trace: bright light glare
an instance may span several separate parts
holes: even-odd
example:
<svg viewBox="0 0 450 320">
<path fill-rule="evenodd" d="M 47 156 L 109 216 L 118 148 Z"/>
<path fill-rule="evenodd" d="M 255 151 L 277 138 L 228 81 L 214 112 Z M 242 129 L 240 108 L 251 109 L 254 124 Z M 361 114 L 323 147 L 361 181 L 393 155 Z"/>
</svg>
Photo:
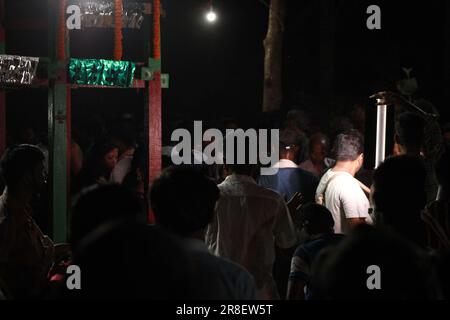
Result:
<svg viewBox="0 0 450 320">
<path fill-rule="evenodd" d="M 214 11 L 210 11 L 206 14 L 206 18 L 208 22 L 212 23 L 216 21 L 217 20 L 217 16 L 215 12 Z"/>
</svg>

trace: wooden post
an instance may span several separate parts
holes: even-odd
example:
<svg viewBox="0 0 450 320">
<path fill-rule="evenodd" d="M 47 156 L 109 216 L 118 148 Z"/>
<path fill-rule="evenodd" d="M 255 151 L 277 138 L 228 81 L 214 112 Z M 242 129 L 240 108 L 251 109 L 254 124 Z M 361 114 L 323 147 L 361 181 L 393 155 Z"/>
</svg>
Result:
<svg viewBox="0 0 450 320">
<path fill-rule="evenodd" d="M 161 7 L 160 0 L 154 0 L 153 15 L 153 52 L 152 71 L 154 72 L 154 76 L 149 85 L 149 97 L 150 109 L 148 122 L 149 120 L 149 178 L 151 184 L 161 171 L 162 162 L 161 158 L 162 148 L 161 144 L 162 134 L 161 122 L 162 104 L 161 79 L 161 62 L 160 21 L 161 17 L 160 8 Z"/>
<path fill-rule="evenodd" d="M 152 39 L 152 46 L 148 45 L 147 50 L 149 57 L 149 68 L 153 74 L 153 77 L 146 86 L 147 93 L 146 96 L 146 108 L 145 113 L 148 151 L 148 159 L 147 163 L 148 171 L 147 181 L 149 186 L 159 174 L 162 166 L 162 103 L 161 80 L 161 62 L 160 33 L 161 5 L 160 0 L 153 0 L 153 28 L 148 23 L 148 40 Z M 148 217 L 148 223 L 154 223 L 154 218 L 153 213 L 149 210 Z M 149 31 L 153 29 L 153 32 Z"/>
<path fill-rule="evenodd" d="M 49 0 L 49 19 L 50 23 L 49 36 L 49 55 L 51 60 L 49 74 L 54 77 L 49 82 L 49 125 L 51 164 L 52 198 L 53 218 L 53 240 L 56 242 L 67 242 L 68 218 L 69 181 L 70 159 L 70 123 L 71 119 L 70 110 L 71 99 L 70 98 L 70 87 L 67 83 L 66 58 L 67 51 L 67 31 L 65 27 L 65 1 L 59 1 Z"/>
</svg>

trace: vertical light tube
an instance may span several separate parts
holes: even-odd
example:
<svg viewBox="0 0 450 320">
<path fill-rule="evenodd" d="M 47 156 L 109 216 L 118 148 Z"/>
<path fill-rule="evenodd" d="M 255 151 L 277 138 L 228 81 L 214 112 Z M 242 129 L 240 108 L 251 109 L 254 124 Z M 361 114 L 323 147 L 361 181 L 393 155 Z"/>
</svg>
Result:
<svg viewBox="0 0 450 320">
<path fill-rule="evenodd" d="M 386 129 L 387 109 L 387 105 L 379 105 L 377 111 L 377 122 L 376 143 L 375 166 L 376 169 L 385 159 L 386 139 Z"/>
</svg>

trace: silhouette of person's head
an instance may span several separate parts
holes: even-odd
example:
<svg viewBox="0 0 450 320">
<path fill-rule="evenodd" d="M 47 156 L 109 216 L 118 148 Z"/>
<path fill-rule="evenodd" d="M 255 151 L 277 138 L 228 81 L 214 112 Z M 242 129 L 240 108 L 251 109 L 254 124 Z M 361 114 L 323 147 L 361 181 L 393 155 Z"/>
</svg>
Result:
<svg viewBox="0 0 450 320">
<path fill-rule="evenodd" d="M 145 222 L 146 214 L 144 212 L 137 196 L 125 188 L 115 185 L 107 185 L 105 186 L 95 186 L 84 189 L 75 200 L 75 204 L 72 211 L 71 226 L 71 233 L 70 237 L 72 246 L 76 249 L 82 239 L 101 225 L 108 222 L 116 220 L 128 220 Z"/>
<path fill-rule="evenodd" d="M 113 131 L 112 135 L 112 139 L 119 150 L 119 155 L 123 154 L 126 150 L 130 148 L 134 148 L 136 145 L 136 134 L 132 124 L 125 123 L 121 123 L 123 124 L 117 126 Z"/>
<path fill-rule="evenodd" d="M 110 174 L 117 162 L 118 158 L 118 147 L 112 140 L 108 139 L 104 139 L 94 144 L 94 145 L 89 153 L 86 165 L 87 170 L 91 171 L 89 173 L 95 176 L 95 179 L 101 175 L 106 176 Z"/>
<path fill-rule="evenodd" d="M 317 133 L 310 138 L 310 147 L 309 145 L 310 160 L 315 164 L 323 164 L 324 160 L 327 155 L 329 146 L 328 138 L 324 134 L 318 133 Z"/>
<path fill-rule="evenodd" d="M 383 224 L 392 228 L 396 231 L 416 241 L 420 241 L 422 224 L 420 216 L 421 210 L 425 207 L 426 201 L 425 181 L 426 173 L 423 162 L 417 157 L 404 155 L 387 159 L 375 170 L 372 191 L 372 197 L 375 208 L 376 220 L 378 224 Z"/>
<path fill-rule="evenodd" d="M 426 262 L 423 252 L 413 245 L 387 229 L 377 228 L 367 225 L 359 225 L 336 247 L 323 253 L 313 264 L 313 275 L 311 281 L 311 290 L 315 299 L 370 300 L 376 300 L 393 299 L 398 300 L 435 299 L 439 297 L 439 291 L 433 270 Z"/>
<path fill-rule="evenodd" d="M 402 153 L 412 153 L 418 155 L 422 146 L 424 139 L 424 119 L 419 115 L 414 113 L 406 112 L 401 114 L 397 117 L 395 126 L 396 134 L 395 138 L 397 143 L 400 145 Z"/>
<path fill-rule="evenodd" d="M 249 154 L 254 153 L 257 148 L 255 145 L 250 145 L 252 144 L 251 139 L 245 139 L 244 143 L 239 143 L 239 139 L 232 135 L 227 135 L 224 140 L 224 153 L 225 151 L 224 160 L 224 167 L 227 175 L 235 174 L 240 175 L 252 176 L 253 177 L 257 175 L 258 159 L 254 159 L 255 154 Z"/>
<path fill-rule="evenodd" d="M 32 145 L 21 145 L 15 146 L 6 151 L 0 163 L 0 170 L 5 184 L 8 188 L 9 192 L 13 193 L 26 192 L 36 193 L 41 191 L 46 181 L 46 174 L 43 161 L 44 161 L 44 155 L 40 149 Z"/>
<path fill-rule="evenodd" d="M 305 231 L 307 235 L 312 236 L 322 234 L 327 234 L 334 233 L 334 220 L 330 211 L 326 207 L 313 203 L 302 205 L 299 211 L 296 220 L 296 224 Z"/>
<path fill-rule="evenodd" d="M 213 219 L 215 205 L 221 193 L 215 183 L 200 172 L 188 166 L 181 166 L 179 167 L 171 167 L 164 170 L 159 178 L 154 183 L 150 192 L 150 201 L 157 223 L 169 230 L 181 236 L 191 236 L 196 233 L 203 232 L 207 226 Z"/>
<path fill-rule="evenodd" d="M 285 159 L 290 160 L 297 163 L 300 156 L 300 153 L 306 151 L 303 150 L 306 143 L 306 138 L 303 132 L 296 128 L 285 128 L 280 133 L 279 141 L 280 155 L 280 159 Z"/>
<path fill-rule="evenodd" d="M 61 298 L 70 299 L 105 300 L 112 299 L 145 299 L 156 300 L 179 299 L 185 300 L 190 299 L 192 285 L 191 282 L 189 261 L 179 242 L 161 229 L 130 221 L 128 222 L 113 222 L 104 224 L 91 233 L 81 242 L 80 247 L 74 257 L 73 264 L 79 267 L 81 271 L 81 290 L 64 290 Z"/>
</svg>

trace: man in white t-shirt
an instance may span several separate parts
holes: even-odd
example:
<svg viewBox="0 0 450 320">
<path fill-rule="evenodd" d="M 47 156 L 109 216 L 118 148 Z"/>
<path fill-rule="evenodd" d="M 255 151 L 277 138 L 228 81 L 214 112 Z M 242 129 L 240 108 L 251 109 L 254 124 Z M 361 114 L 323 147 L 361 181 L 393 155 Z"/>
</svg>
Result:
<svg viewBox="0 0 450 320">
<path fill-rule="evenodd" d="M 363 164 L 363 140 L 361 135 L 356 130 L 338 135 L 334 145 L 334 151 L 336 155 L 336 165 L 325 173 L 320 182 L 316 192 L 316 202 L 322 204 L 330 210 L 333 216 L 335 223 L 334 229 L 336 233 L 346 234 L 356 225 L 362 223 L 372 223 L 369 211 L 370 204 L 363 188 L 367 188 L 360 182 L 354 178 L 355 174 L 360 170 Z"/>
</svg>

